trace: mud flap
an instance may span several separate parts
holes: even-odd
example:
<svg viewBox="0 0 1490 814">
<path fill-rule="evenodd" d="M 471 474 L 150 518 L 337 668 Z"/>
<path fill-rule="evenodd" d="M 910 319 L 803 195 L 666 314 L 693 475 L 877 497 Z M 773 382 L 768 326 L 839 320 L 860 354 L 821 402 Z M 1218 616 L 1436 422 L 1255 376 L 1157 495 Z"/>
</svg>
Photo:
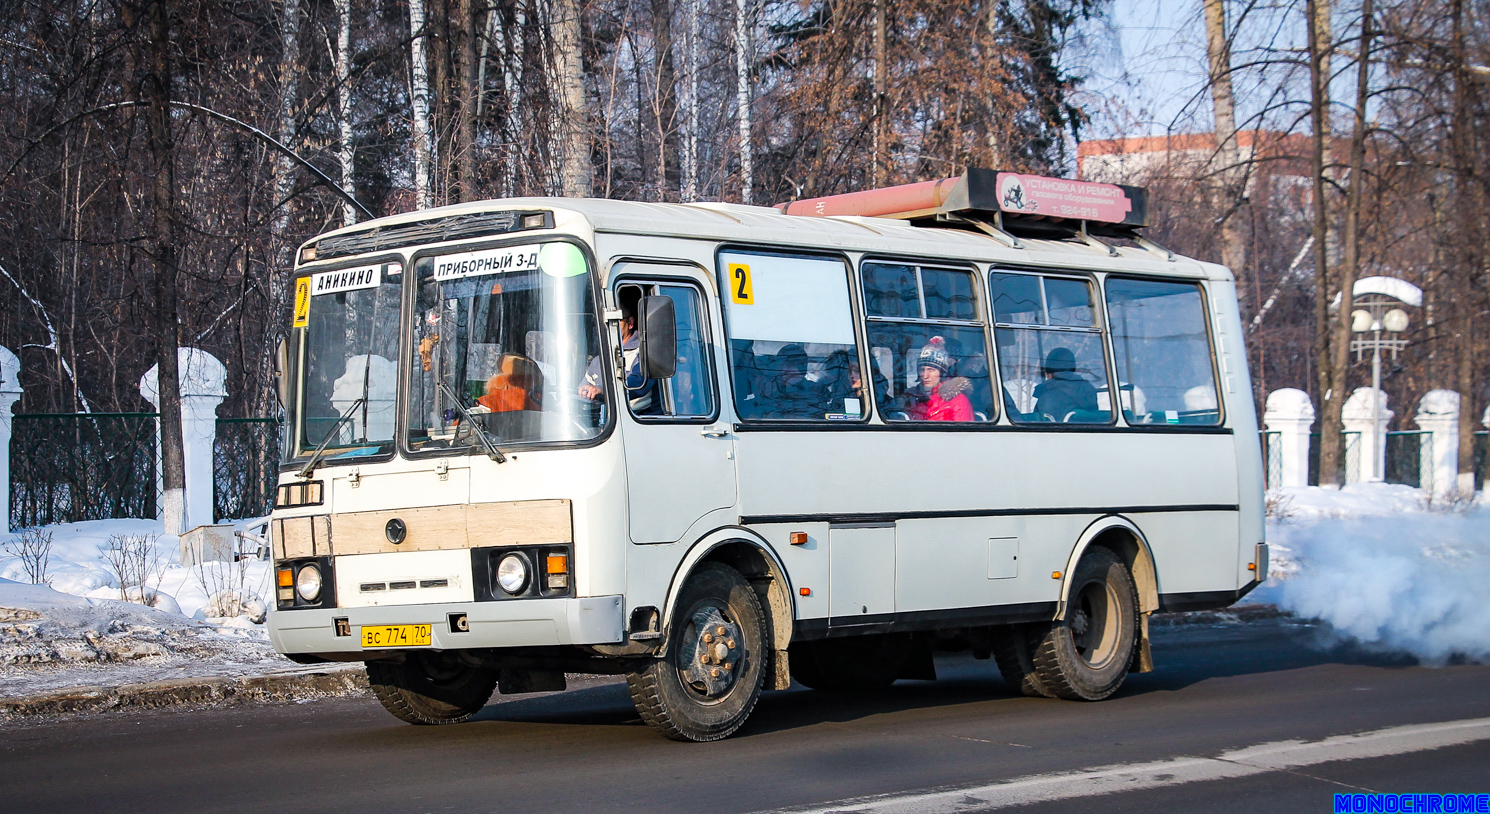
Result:
<svg viewBox="0 0 1490 814">
<path fill-rule="evenodd" d="M 1154 671 L 1154 665 L 1151 653 L 1149 629 L 1150 613 L 1145 612 L 1140 614 L 1139 646 L 1136 650 L 1134 659 L 1136 663 L 1129 669 L 1133 672 L 1144 673 Z"/>
<path fill-rule="evenodd" d="M 774 690 L 785 690 L 790 688 L 792 680 L 790 674 L 788 650 L 773 650 L 771 662 L 772 669 L 765 689 Z"/>
</svg>

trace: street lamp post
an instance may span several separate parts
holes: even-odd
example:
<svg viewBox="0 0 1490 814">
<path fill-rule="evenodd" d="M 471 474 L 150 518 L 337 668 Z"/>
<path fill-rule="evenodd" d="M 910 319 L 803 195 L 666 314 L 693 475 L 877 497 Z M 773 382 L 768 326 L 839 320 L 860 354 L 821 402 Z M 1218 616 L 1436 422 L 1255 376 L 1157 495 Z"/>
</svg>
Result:
<svg viewBox="0 0 1490 814">
<path fill-rule="evenodd" d="M 1377 295 L 1369 297 L 1356 303 L 1359 307 L 1352 311 L 1352 330 L 1358 334 L 1371 333 L 1371 338 L 1362 337 L 1351 341 L 1350 349 L 1356 352 L 1357 362 L 1361 361 L 1363 352 L 1372 351 L 1372 419 L 1373 447 L 1377 439 L 1382 442 L 1376 450 L 1371 463 L 1371 481 L 1384 481 L 1385 444 L 1380 422 L 1381 386 L 1381 356 L 1383 350 L 1390 350 L 1394 362 L 1399 351 L 1405 348 L 1408 341 L 1398 336 L 1407 329 L 1409 322 L 1406 312 L 1395 306 L 1399 304 L 1395 299 Z"/>
</svg>

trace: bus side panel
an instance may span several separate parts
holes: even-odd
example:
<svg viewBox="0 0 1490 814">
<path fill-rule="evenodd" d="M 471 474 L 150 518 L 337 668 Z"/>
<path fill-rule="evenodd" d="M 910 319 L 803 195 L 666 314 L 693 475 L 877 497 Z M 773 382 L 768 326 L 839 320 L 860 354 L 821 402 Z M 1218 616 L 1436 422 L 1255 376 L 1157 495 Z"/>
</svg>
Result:
<svg viewBox="0 0 1490 814">
<path fill-rule="evenodd" d="M 844 429 L 815 432 L 742 431 L 738 435 L 741 512 L 747 521 L 786 522 L 781 516 L 839 523 L 894 523 L 897 527 L 895 581 L 898 612 L 1058 600 L 1060 584 L 1051 574 L 1063 569 L 1084 528 L 1106 513 L 1132 516 L 1154 548 L 1162 587 L 1169 575 L 1188 591 L 1234 590 L 1237 543 L 1235 441 L 1228 434 L 1089 431 L 896 432 Z M 998 576 L 1011 546 L 1017 547 L 1017 574 L 1011 577 Z M 813 570 L 827 568 L 828 550 L 792 555 L 797 559 L 814 558 Z"/>
<path fill-rule="evenodd" d="M 1210 298 L 1217 341 L 1218 360 L 1224 382 L 1223 388 L 1229 424 L 1235 432 L 1239 514 L 1237 565 L 1237 588 L 1243 587 L 1254 578 L 1248 568 L 1255 558 L 1255 544 L 1265 541 L 1264 494 L 1264 470 L 1256 408 L 1245 351 L 1245 333 L 1241 322 L 1234 283 L 1228 278 L 1209 282 Z"/>
</svg>

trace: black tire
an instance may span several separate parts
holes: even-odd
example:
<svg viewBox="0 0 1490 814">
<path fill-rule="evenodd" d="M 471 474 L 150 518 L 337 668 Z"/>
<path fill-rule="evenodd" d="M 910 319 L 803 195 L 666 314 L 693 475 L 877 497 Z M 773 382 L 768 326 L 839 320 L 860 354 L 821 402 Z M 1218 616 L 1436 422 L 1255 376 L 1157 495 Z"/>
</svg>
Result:
<svg viewBox="0 0 1490 814">
<path fill-rule="evenodd" d="M 632 699 L 643 721 L 672 740 L 700 742 L 720 740 L 734 733 L 745 722 L 760 697 L 768 657 L 768 622 L 755 592 L 739 572 L 723 563 L 701 564 L 683 587 L 673 613 L 665 653 L 641 671 L 628 674 L 627 681 Z"/>
<path fill-rule="evenodd" d="M 1088 551 L 1074 570 L 1064 619 L 1052 624 L 1031 651 L 1034 673 L 1043 687 L 1063 699 L 1094 701 L 1108 697 L 1120 687 L 1127 674 L 1138 638 L 1138 599 L 1135 584 L 1127 567 L 1119 557 L 1108 549 L 1099 547 Z"/>
<path fill-rule="evenodd" d="M 1038 697 L 1053 698 L 1058 697 L 1044 685 L 1035 671 L 1033 660 L 1034 645 L 1039 642 L 1039 636 L 1032 637 L 1030 625 L 1009 625 L 996 629 L 993 638 L 993 654 L 1001 676 L 1013 691 L 1028 697 Z M 1035 630 L 1043 632 L 1049 625 L 1036 625 Z"/>
<path fill-rule="evenodd" d="M 385 709 L 401 720 L 415 725 L 438 725 L 464 722 L 482 709 L 495 689 L 498 675 L 495 670 L 477 667 L 463 661 L 457 653 L 411 652 L 404 662 L 370 661 L 365 664 L 370 688 Z"/>
<path fill-rule="evenodd" d="M 831 692 L 860 693 L 880 691 L 888 687 L 901 676 L 914 649 L 914 642 L 906 635 L 880 634 L 847 637 L 795 643 L 791 646 L 789 660 L 791 676 L 797 682 L 811 689 Z"/>
</svg>

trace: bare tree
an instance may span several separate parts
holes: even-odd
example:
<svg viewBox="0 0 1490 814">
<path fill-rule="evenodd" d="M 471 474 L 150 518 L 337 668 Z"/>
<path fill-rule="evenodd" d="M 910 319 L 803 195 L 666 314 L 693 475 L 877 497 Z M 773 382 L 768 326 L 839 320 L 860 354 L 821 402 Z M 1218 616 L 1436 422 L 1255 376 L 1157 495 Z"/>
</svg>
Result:
<svg viewBox="0 0 1490 814">
<path fill-rule="evenodd" d="M 559 166 L 562 194 L 568 197 L 588 197 L 592 190 L 592 176 L 590 162 L 589 115 L 581 41 L 581 22 L 582 6 L 580 0 L 554 0 L 553 43 L 556 72 L 555 80 L 559 98 L 560 156 Z"/>
<path fill-rule="evenodd" d="M 413 120 L 414 188 L 415 205 L 418 210 L 432 207 L 431 177 L 433 164 L 433 133 L 430 115 L 429 89 L 430 85 L 428 58 L 426 51 L 426 35 L 427 23 L 424 0 L 409 0 L 411 76 L 410 100 Z"/>
</svg>

